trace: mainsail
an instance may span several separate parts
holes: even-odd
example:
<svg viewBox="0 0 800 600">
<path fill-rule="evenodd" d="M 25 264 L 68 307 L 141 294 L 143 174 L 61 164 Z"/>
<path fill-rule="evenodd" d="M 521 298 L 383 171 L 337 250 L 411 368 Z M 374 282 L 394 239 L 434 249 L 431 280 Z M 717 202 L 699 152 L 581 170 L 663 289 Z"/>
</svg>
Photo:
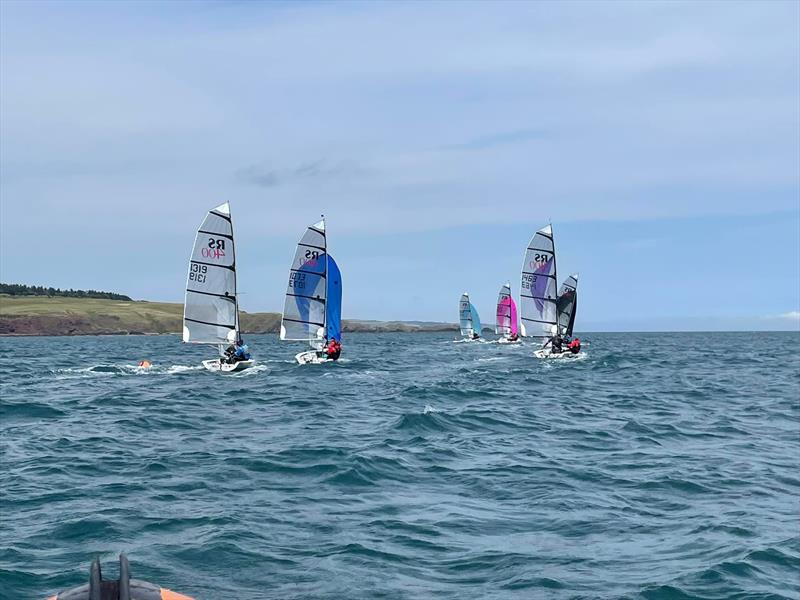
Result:
<svg viewBox="0 0 800 600">
<path fill-rule="evenodd" d="M 521 315 L 521 335 L 526 336 L 551 336 L 557 327 L 556 286 L 556 263 L 552 227 L 550 224 L 536 232 L 527 247 L 521 277 L 520 307 Z"/>
<path fill-rule="evenodd" d="M 510 282 L 501 287 L 498 298 L 496 313 L 496 326 L 495 333 L 499 335 L 509 336 L 518 334 L 518 327 L 517 308 L 512 296 L 511 291 Z"/>
<path fill-rule="evenodd" d="M 326 252 L 325 224 L 323 220 L 307 228 L 306 232 L 298 243 L 295 255 L 290 270 L 280 330 L 280 340 L 307 341 L 313 346 L 319 345 L 325 339 L 326 325 L 326 311 L 328 262 Z"/>
<path fill-rule="evenodd" d="M 577 294 L 578 274 L 576 273 L 569 276 L 563 283 L 559 290 L 557 302 L 558 320 L 559 329 L 562 335 L 572 336 L 573 329 L 577 307 Z"/>
<path fill-rule="evenodd" d="M 229 203 L 224 203 L 209 211 L 197 232 L 189 266 L 184 308 L 183 342 L 213 344 L 227 344 L 237 340 L 239 327 L 236 290 L 235 253 L 232 222 Z"/>
<path fill-rule="evenodd" d="M 472 338 L 476 332 L 480 336 L 481 326 L 478 314 L 475 308 L 470 302 L 468 293 L 465 292 L 461 297 L 459 304 L 459 321 L 462 336 Z"/>
</svg>

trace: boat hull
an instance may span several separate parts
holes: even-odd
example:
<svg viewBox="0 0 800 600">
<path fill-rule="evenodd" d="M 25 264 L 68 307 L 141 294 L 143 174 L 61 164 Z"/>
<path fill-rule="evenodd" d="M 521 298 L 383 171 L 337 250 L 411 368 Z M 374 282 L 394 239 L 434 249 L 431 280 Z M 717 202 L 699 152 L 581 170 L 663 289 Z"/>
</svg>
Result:
<svg viewBox="0 0 800 600">
<path fill-rule="evenodd" d="M 251 360 L 238 361 L 231 364 L 224 362 L 220 359 L 211 359 L 202 361 L 203 366 L 208 370 L 214 372 L 229 373 L 242 371 L 254 365 L 255 361 Z"/>
<path fill-rule="evenodd" d="M 312 350 L 299 353 L 295 356 L 295 360 L 301 365 L 310 364 L 320 364 L 329 362 L 333 362 L 333 361 L 325 357 L 318 356 L 316 351 Z"/>
<path fill-rule="evenodd" d="M 542 348 L 535 351 L 533 355 L 537 358 L 542 359 L 563 360 L 577 358 L 579 355 L 568 350 L 555 354 L 552 353 L 550 348 Z"/>
</svg>

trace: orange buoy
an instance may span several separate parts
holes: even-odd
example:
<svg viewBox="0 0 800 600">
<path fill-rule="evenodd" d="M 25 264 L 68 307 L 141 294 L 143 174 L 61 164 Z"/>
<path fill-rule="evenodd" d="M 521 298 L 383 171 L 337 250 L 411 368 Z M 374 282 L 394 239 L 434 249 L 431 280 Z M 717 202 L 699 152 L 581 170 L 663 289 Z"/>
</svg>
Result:
<svg viewBox="0 0 800 600">
<path fill-rule="evenodd" d="M 145 359 L 140 361 L 139 360 L 138 366 L 146 369 L 151 367 L 152 366 L 150 361 Z"/>
</svg>

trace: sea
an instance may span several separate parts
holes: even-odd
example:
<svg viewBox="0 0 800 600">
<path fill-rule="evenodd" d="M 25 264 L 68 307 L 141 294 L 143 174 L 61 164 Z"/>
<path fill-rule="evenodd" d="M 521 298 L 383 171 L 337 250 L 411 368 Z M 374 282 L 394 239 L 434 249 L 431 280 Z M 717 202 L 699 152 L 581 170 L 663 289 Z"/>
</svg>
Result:
<svg viewBox="0 0 800 600">
<path fill-rule="evenodd" d="M 105 578 L 117 577 L 118 554 L 126 553 L 134 576 L 199 599 L 492 599 L 800 599 L 800 332 L 782 333 L 586 333 L 580 356 L 560 361 L 536 360 L 532 341 L 518 346 L 454 341 L 454 333 L 348 334 L 338 363 L 298 366 L 292 359 L 304 346 L 279 342 L 274 335 L 245 336 L 258 365 L 237 375 L 206 372 L 199 362 L 216 354 L 216 348 L 182 344 L 176 336 L 38 337 L 0 339 L 2 379 L 0 414 L 0 598 L 38 599 L 87 582 L 90 560 L 100 557 Z M 145 358 L 153 363 L 149 370 L 136 367 Z"/>
</svg>

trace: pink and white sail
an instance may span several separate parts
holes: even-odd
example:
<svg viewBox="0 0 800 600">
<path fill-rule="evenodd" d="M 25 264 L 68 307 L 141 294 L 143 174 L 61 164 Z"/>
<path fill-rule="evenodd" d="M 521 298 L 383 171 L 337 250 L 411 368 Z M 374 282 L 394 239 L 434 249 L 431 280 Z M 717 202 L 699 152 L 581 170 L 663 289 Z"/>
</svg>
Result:
<svg viewBox="0 0 800 600">
<path fill-rule="evenodd" d="M 496 313 L 496 324 L 495 333 L 506 337 L 518 335 L 518 325 L 517 308 L 511 293 L 510 282 L 501 287 L 498 297 Z"/>
</svg>

